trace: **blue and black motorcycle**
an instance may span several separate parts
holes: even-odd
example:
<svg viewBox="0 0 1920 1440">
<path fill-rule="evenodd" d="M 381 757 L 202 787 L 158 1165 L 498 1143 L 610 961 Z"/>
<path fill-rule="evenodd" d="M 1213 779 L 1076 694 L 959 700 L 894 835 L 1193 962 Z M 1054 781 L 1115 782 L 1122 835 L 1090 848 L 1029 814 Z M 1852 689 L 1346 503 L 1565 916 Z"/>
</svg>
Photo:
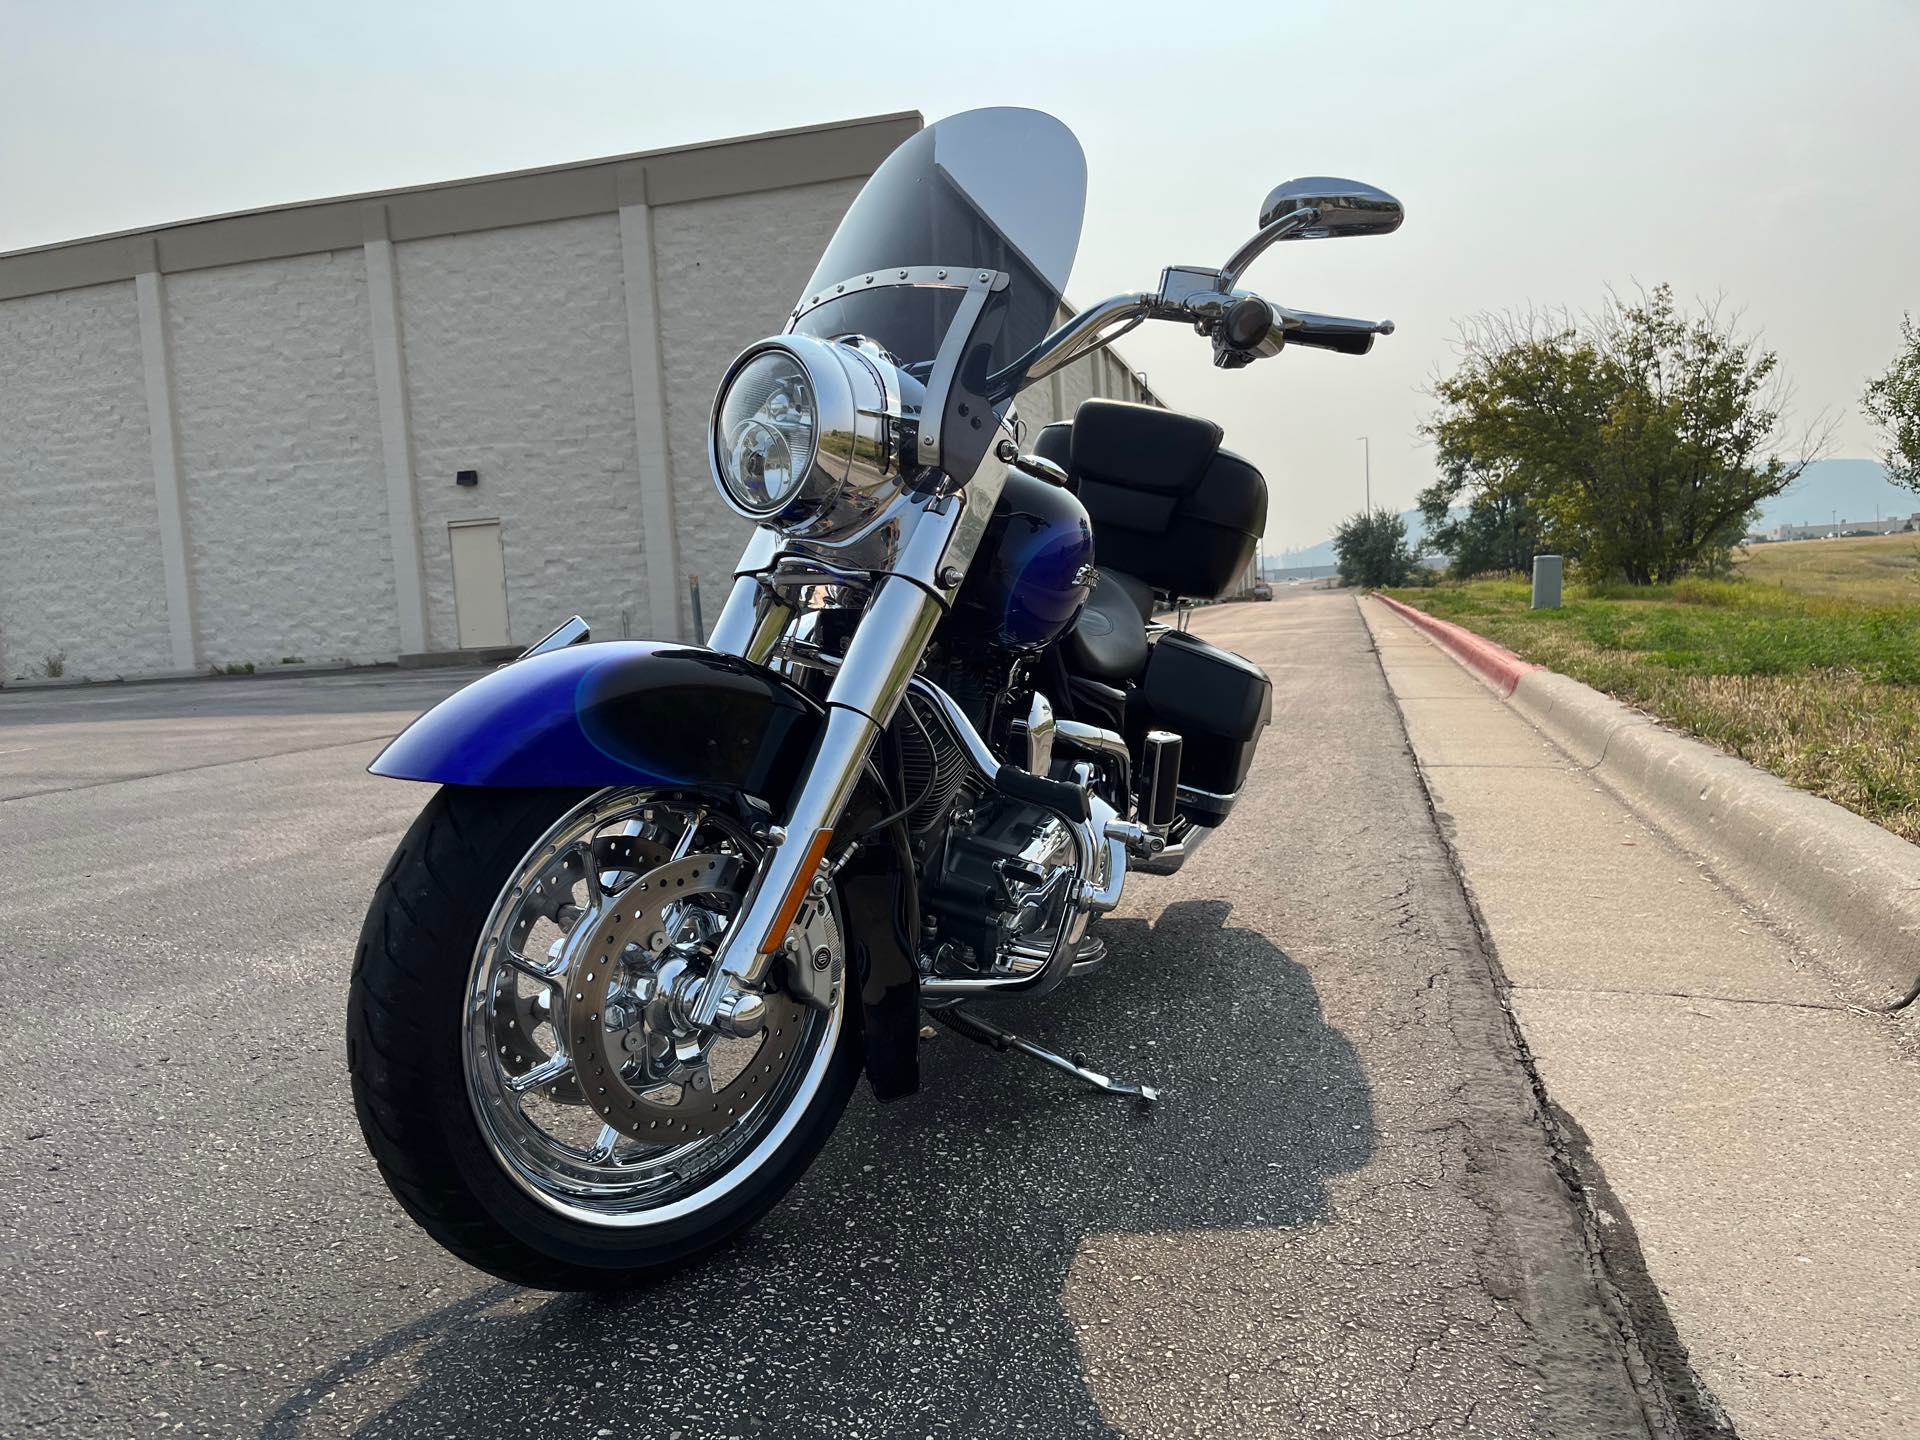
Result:
<svg viewBox="0 0 1920 1440">
<path fill-rule="evenodd" d="M 1192 325 L 1228 369 L 1301 345 L 1359 355 L 1392 326 L 1292 311 L 1238 288 L 1251 261 L 1277 240 L 1392 232 L 1402 207 L 1373 187 L 1323 177 L 1286 183 L 1268 195 L 1257 232 L 1224 266 L 1166 268 L 1155 290 L 1113 297 L 1058 324 L 1083 218 L 1085 159 L 1067 128 L 1037 111 L 991 108 L 943 120 L 900 145 L 858 194 L 780 334 L 749 347 L 725 372 L 710 419 L 709 460 L 723 500 L 755 527 L 709 643 L 592 642 L 579 619 L 424 715 L 378 758 L 373 773 L 442 786 L 404 838 L 374 896 L 354 966 L 347 1038 L 354 1095 L 365 1138 L 400 1204 L 440 1243 L 472 1264 L 529 1287 L 602 1290 L 647 1282 L 696 1258 L 762 1215 L 793 1185 L 829 1137 L 861 1072 L 882 1100 L 914 1092 L 922 1012 L 998 1049 L 1014 1049 L 1144 1104 L 1156 1097 L 994 1027 L 967 1008 L 976 998 L 1043 994 L 1103 959 L 1094 919 L 1117 904 L 1129 872 L 1172 873 L 1230 816 L 1269 713 L 1269 681 L 1255 665 L 1152 618 L 1168 601 L 1218 596 L 1243 575 L 1267 516 L 1266 482 L 1208 420 L 1100 399 L 1028 437 L 1013 408 L 1018 392 L 1150 318 Z"/>
</svg>

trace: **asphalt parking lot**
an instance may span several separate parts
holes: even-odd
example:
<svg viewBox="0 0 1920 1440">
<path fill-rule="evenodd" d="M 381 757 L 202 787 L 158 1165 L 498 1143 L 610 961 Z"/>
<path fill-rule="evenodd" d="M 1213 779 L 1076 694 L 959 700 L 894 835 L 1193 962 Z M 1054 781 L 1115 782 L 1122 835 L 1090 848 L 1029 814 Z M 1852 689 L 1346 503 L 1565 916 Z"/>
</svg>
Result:
<svg viewBox="0 0 1920 1440">
<path fill-rule="evenodd" d="M 612 1302 L 519 1291 L 461 1267 L 404 1220 L 361 1147 L 348 1098 L 341 1036 L 347 972 L 366 897 L 425 790 L 362 773 L 384 737 L 470 675 L 380 673 L 0 693 L 0 1030 L 12 1074 L 0 1094 L 0 1237 L 11 1281 L 0 1292 L 0 1435 L 739 1436 L 1638 1436 L 1650 1433 L 1629 1352 L 1593 1279 L 1581 1227 L 1365 630 L 1348 595 L 1284 593 L 1279 602 L 1208 610 L 1195 627 L 1266 665 L 1275 680 L 1274 722 L 1238 814 L 1182 875 L 1137 879 L 1105 929 L 1113 959 L 1098 973 L 1003 1019 L 1166 1095 L 1148 1115 L 942 1033 L 927 1045 L 925 1094 L 884 1108 L 861 1092 L 818 1166 L 750 1237 L 665 1287 Z"/>
</svg>

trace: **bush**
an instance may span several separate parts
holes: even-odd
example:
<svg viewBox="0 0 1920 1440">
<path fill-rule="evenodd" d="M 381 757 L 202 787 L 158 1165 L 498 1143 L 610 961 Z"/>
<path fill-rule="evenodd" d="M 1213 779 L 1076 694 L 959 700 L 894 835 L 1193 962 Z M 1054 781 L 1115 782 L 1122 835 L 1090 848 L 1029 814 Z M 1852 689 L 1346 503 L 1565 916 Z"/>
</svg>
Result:
<svg viewBox="0 0 1920 1440">
<path fill-rule="evenodd" d="M 1687 313 L 1663 285 L 1633 301 L 1614 298 L 1592 316 L 1526 312 L 1483 316 L 1463 329 L 1460 365 L 1433 386 L 1439 407 L 1422 428 L 1437 446 L 1442 479 L 1420 498 L 1461 573 L 1514 567 L 1529 550 L 1547 548 L 1580 560 L 1595 573 L 1645 585 L 1695 573 L 1724 573 L 1760 502 L 1781 493 L 1823 448 L 1830 427 L 1822 420 L 1798 435 L 1788 431 L 1779 359 L 1711 305 Z M 1451 516 L 1464 503 L 1465 519 Z"/>
<path fill-rule="evenodd" d="M 1340 577 L 1344 584 L 1374 588 L 1390 587 L 1407 584 L 1419 562 L 1407 544 L 1405 523 L 1397 514 L 1377 509 L 1356 514 L 1341 524 L 1333 539 Z"/>
</svg>

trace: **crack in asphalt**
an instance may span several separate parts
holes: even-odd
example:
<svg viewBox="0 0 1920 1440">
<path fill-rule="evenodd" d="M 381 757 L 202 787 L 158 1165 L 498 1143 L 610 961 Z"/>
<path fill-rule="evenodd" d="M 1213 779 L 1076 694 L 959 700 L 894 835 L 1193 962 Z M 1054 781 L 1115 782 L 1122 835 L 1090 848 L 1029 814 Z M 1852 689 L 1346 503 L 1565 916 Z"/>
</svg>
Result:
<svg viewBox="0 0 1920 1440">
<path fill-rule="evenodd" d="M 1657 1286 L 1651 1280 L 1628 1214 L 1611 1194 L 1581 1130 L 1550 1097 L 1507 996 L 1514 989 L 1499 962 L 1497 945 L 1469 884 L 1450 827 L 1444 822 L 1409 732 L 1405 741 L 1431 818 L 1480 940 L 1485 963 L 1491 972 L 1510 1039 L 1535 1098 L 1535 1119 L 1548 1141 L 1553 1168 L 1580 1222 L 1585 1262 L 1596 1291 L 1615 1327 L 1623 1364 L 1641 1404 L 1649 1435 L 1656 1440 L 1738 1440 L 1732 1423 L 1693 1366 Z M 1405 714 L 1387 676 L 1377 643 L 1368 629 L 1368 643 L 1405 732 Z M 1607 1217 L 1625 1238 L 1616 1244 L 1603 1231 L 1597 1193 L 1612 1201 Z M 1532 1334 L 1531 1319 L 1514 1308 L 1513 1317 Z"/>
<path fill-rule="evenodd" d="M 1884 1013 L 1864 1007 L 1837 1002 L 1798 1001 L 1770 997 L 1717 995 L 1687 991 L 1621 989 L 1615 988 L 1526 985 L 1507 981 L 1504 987 L 1509 991 L 1523 993 L 1689 999 L 1717 1003 L 1817 1010 L 1881 1018 Z"/>
</svg>

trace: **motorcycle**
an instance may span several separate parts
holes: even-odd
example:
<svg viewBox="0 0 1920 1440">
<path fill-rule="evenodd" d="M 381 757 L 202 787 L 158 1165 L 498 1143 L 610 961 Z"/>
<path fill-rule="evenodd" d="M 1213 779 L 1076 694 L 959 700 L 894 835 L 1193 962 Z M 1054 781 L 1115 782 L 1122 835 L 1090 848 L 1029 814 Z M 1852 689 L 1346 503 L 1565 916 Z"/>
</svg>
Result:
<svg viewBox="0 0 1920 1440">
<path fill-rule="evenodd" d="M 1095 919 L 1117 905 L 1129 874 L 1172 874 L 1230 817 L 1270 711 L 1269 680 L 1254 664 L 1154 618 L 1160 605 L 1219 596 L 1243 574 L 1266 520 L 1266 482 L 1207 419 L 1098 398 L 1027 439 L 1015 396 L 1147 319 L 1192 325 L 1226 369 L 1302 346 L 1361 355 L 1392 325 L 1292 310 L 1239 287 L 1250 264 L 1277 241 L 1393 232 L 1403 207 L 1377 188 L 1327 177 L 1285 182 L 1265 199 L 1256 233 L 1220 267 L 1167 267 L 1156 289 L 1112 297 L 1057 324 L 1085 210 L 1085 159 L 1067 127 L 1035 110 L 985 109 L 944 119 L 901 144 L 860 190 L 779 334 L 748 347 L 722 375 L 706 439 L 721 499 L 754 527 L 709 643 L 593 642 L 579 617 L 419 718 L 375 759 L 371 773 L 440 785 L 383 873 L 359 941 L 349 997 L 348 1058 L 357 1117 L 383 1177 L 409 1216 L 462 1260 L 527 1287 L 590 1291 L 640 1285 L 689 1264 L 768 1212 L 819 1154 L 862 1072 L 882 1101 L 916 1090 L 922 1016 L 1145 1104 L 1158 1097 L 1006 1031 L 969 1008 L 978 999 L 1043 995 L 1104 958 Z"/>
</svg>

